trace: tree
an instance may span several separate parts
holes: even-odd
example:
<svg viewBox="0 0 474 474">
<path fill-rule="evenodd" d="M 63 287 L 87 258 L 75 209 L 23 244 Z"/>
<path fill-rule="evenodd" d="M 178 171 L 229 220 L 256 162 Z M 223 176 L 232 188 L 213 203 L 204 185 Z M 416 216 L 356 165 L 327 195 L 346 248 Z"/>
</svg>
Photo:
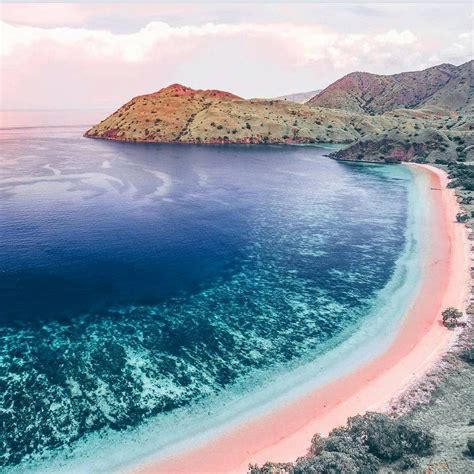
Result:
<svg viewBox="0 0 474 474">
<path fill-rule="evenodd" d="M 443 322 L 444 326 L 450 329 L 452 329 L 460 325 L 459 319 L 463 317 L 463 313 L 457 309 L 453 307 L 449 307 L 443 311 L 442 314 Z"/>
<path fill-rule="evenodd" d="M 469 217 L 467 213 L 463 213 L 457 213 L 456 218 L 457 222 L 460 223 L 464 223 L 468 221 Z"/>
</svg>

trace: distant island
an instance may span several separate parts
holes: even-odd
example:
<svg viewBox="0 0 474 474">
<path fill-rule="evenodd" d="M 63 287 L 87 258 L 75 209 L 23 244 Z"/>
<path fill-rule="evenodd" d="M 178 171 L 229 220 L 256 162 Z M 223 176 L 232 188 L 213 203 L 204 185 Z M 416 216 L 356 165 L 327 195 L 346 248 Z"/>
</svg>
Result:
<svg viewBox="0 0 474 474">
<path fill-rule="evenodd" d="M 179 84 L 173 84 L 157 92 L 136 97 L 85 133 L 85 137 L 134 142 L 213 144 L 286 144 L 327 143 L 348 145 L 331 156 L 341 160 L 380 162 L 414 161 L 424 163 L 462 159 L 473 150 L 474 141 L 473 60 L 459 66 L 443 64 L 420 71 L 388 75 L 381 75 L 359 72 L 349 74 L 329 86 L 304 103 L 275 99 L 256 99 L 246 100 L 231 93 L 214 90 L 195 90 Z"/>
<path fill-rule="evenodd" d="M 283 100 L 295 102 L 300 103 L 304 103 L 306 102 L 321 92 L 320 88 L 315 90 L 304 92 L 300 92 L 274 97 L 275 100 Z"/>
</svg>

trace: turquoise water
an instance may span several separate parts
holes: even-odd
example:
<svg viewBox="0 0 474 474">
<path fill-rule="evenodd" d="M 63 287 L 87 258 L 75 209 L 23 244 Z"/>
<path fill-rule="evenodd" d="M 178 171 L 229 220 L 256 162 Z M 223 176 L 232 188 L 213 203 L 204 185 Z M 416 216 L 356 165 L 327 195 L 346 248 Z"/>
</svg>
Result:
<svg viewBox="0 0 474 474">
<path fill-rule="evenodd" d="M 379 327 L 392 328 L 404 303 L 390 301 L 406 280 L 406 260 L 417 256 L 408 232 L 413 212 L 409 197 L 416 185 L 412 172 L 401 166 L 349 165 L 326 159 L 324 148 L 277 146 L 186 146 L 130 145 L 82 139 L 80 127 L 3 130 L 0 178 L 0 294 L 0 425 L 5 429 L 0 439 L 0 461 L 5 468 L 33 469 L 28 462 L 57 461 L 111 451 L 110 439 L 117 443 L 131 440 L 149 450 L 168 447 L 226 424 L 236 415 L 243 416 L 260 406 L 277 384 L 282 397 L 308 378 L 302 370 L 316 364 L 321 373 L 333 347 L 342 347 L 349 336 L 362 329 L 368 317 L 379 317 Z M 131 461 L 136 451 L 120 453 L 111 463 Z M 378 308 L 391 306 L 395 307 L 381 319 Z M 108 457 L 103 455 L 101 469 L 107 469 Z M 285 386 L 285 374 L 295 375 Z M 393 289 L 382 291 L 390 283 Z"/>
</svg>

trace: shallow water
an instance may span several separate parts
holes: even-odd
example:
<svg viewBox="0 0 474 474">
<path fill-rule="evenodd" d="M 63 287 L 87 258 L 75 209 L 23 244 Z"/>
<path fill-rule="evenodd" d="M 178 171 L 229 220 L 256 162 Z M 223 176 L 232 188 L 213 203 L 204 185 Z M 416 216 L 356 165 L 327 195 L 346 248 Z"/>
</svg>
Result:
<svg viewBox="0 0 474 474">
<path fill-rule="evenodd" d="M 81 127 L 1 130 L 0 205 L 0 425 L 6 430 L 0 438 L 0 459 L 4 467 L 46 457 L 63 447 L 60 455 L 95 433 L 122 431 L 124 437 L 135 427 L 168 414 L 213 402 L 209 409 L 220 411 L 215 396 L 238 390 L 242 398 L 251 397 L 260 374 L 282 374 L 301 363 L 314 360 L 361 324 L 374 306 L 375 299 L 394 274 L 396 264 L 405 249 L 409 191 L 414 181 L 411 173 L 401 166 L 349 165 L 324 158 L 325 148 L 288 146 L 203 146 L 122 144 L 81 138 Z M 173 418 L 175 433 L 180 434 L 180 418 Z"/>
</svg>

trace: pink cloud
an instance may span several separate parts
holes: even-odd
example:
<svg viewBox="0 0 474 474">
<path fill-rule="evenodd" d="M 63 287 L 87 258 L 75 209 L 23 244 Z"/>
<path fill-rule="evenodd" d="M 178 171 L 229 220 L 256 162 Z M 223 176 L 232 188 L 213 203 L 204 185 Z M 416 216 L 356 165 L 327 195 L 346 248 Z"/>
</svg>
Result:
<svg viewBox="0 0 474 474">
<path fill-rule="evenodd" d="M 174 25 L 164 21 L 149 21 L 140 27 L 119 32 L 103 28 L 86 26 L 88 19 L 101 13 L 112 11 L 110 5 L 52 5 L 18 5 L 2 10 L 0 53 L 1 75 L 0 106 L 4 108 L 26 107 L 39 108 L 116 107 L 133 96 L 156 90 L 172 82 L 182 82 L 192 87 L 225 89 L 245 97 L 274 96 L 293 91 L 320 88 L 352 70 L 366 70 L 379 73 L 390 73 L 426 67 L 453 57 L 459 62 L 470 59 L 472 54 L 468 33 L 457 32 L 450 44 L 435 36 L 421 37 L 418 29 L 377 27 L 377 32 L 369 32 L 361 25 L 358 31 L 350 33 L 314 22 L 266 21 L 243 21 L 192 23 Z M 113 12 L 122 11 L 142 17 L 146 11 L 172 14 L 186 11 L 188 19 L 195 17 L 190 13 L 201 6 L 175 5 L 114 5 Z"/>
</svg>

